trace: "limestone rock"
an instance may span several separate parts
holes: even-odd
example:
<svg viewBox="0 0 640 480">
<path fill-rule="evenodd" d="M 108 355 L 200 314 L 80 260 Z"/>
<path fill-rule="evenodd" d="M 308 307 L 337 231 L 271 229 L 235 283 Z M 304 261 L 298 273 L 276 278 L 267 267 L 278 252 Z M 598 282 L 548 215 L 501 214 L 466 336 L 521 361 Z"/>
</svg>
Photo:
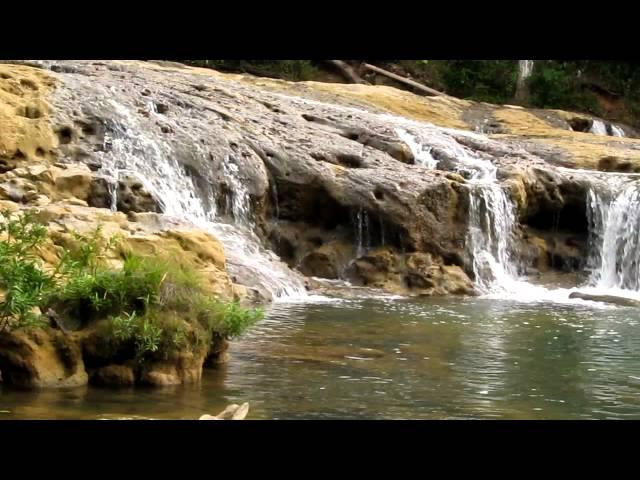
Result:
<svg viewBox="0 0 640 480">
<path fill-rule="evenodd" d="M 36 330 L 27 333 L 19 331 L 11 332 L 7 331 L 0 333 L 0 370 L 3 376 L 3 383 L 23 388 L 48 388 L 71 387 L 86 385 L 88 381 L 80 349 L 75 342 L 58 331 Z"/>
<path fill-rule="evenodd" d="M 99 369 L 91 376 L 90 380 L 92 384 L 100 386 L 117 387 L 126 387 L 133 386 L 135 382 L 135 375 L 133 370 L 131 367 L 123 365 L 109 365 Z"/>
</svg>

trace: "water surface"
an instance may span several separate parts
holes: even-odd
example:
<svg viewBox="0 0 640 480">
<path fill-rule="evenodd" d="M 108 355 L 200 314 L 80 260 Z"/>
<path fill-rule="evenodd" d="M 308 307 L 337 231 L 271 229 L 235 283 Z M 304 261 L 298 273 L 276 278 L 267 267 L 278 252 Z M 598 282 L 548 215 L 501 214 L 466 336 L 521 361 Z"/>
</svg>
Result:
<svg viewBox="0 0 640 480">
<path fill-rule="evenodd" d="M 147 389 L 108 390 L 89 388 L 34 392 L 0 391 L 0 418 L 159 418 L 194 419 L 205 413 L 217 413 L 230 403 L 251 402 L 249 418 L 260 419 L 640 419 L 640 314 L 634 308 L 614 307 L 603 308 L 589 302 L 569 304 L 520 302 L 491 299 L 368 299 L 272 305 L 265 319 L 231 347 L 232 362 L 215 370 L 205 370 L 202 385 L 155 390 Z"/>
</svg>

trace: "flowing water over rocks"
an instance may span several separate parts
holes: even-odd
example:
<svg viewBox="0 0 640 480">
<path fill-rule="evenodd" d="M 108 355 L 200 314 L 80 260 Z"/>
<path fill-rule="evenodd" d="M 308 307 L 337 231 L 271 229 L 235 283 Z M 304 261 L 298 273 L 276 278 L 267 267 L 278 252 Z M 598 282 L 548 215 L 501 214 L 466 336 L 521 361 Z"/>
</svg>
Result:
<svg viewBox="0 0 640 480">
<path fill-rule="evenodd" d="M 543 344 L 578 341 L 589 353 L 576 364 L 614 362 L 623 383 L 633 365 L 627 357 L 617 364 L 614 356 L 619 330 L 632 331 L 617 312 L 609 314 L 604 334 L 597 317 L 609 307 L 591 300 L 608 295 L 640 296 L 639 180 L 632 173 L 606 173 L 558 167 L 567 163 L 554 147 L 542 148 L 528 136 L 486 135 L 405 118 L 336 97 L 328 100 L 303 83 L 285 93 L 257 80 L 142 62 L 43 62 L 57 83 L 47 98 L 52 110 L 48 115 L 56 140 L 50 149 L 41 144 L 0 154 L 5 182 L 0 185 L 1 196 L 29 208 L 44 200 L 31 184 L 47 176 L 49 171 L 23 166 L 37 157 L 55 160 L 55 186 L 84 192 L 69 199 L 80 208 L 109 209 L 130 220 L 147 219 L 160 225 L 189 224 L 208 231 L 222 242 L 232 281 L 254 289 L 264 299 L 302 302 L 298 305 L 274 306 L 267 320 L 236 351 L 241 360 L 224 380 L 245 389 L 244 381 L 256 381 L 266 396 L 280 389 L 260 368 L 265 358 L 304 364 L 290 376 L 278 374 L 278 382 L 300 382 L 301 389 L 281 389 L 296 399 L 319 394 L 326 374 L 352 385 L 368 377 L 365 388 L 349 388 L 331 398 L 359 402 L 362 407 L 312 404 L 296 414 L 288 402 L 257 409 L 258 415 L 301 419 L 320 409 L 317 418 L 339 418 L 345 415 L 388 418 L 470 418 L 535 416 L 543 404 L 512 405 L 510 396 L 524 396 L 522 387 L 506 388 L 519 374 L 503 361 L 530 362 L 538 327 L 547 329 Z M 599 391 L 588 404 L 602 410 L 594 417 L 637 415 L 636 403 L 627 399 L 618 404 L 607 397 L 608 382 L 594 377 L 589 387 Z M 602 136 L 631 152 L 635 147 L 621 130 L 593 119 L 581 133 L 562 131 L 562 135 L 583 135 L 588 148 Z M 457 371 L 457 361 L 448 357 L 449 348 L 460 349 L 466 367 L 486 360 L 489 372 L 482 385 L 473 384 L 474 368 Z M 632 172 L 637 166 L 623 157 L 608 154 L 596 163 L 603 170 Z M 435 348 L 439 360 L 428 381 L 421 381 L 419 363 L 430 360 L 429 348 Z M 404 298 L 461 294 L 455 306 Z M 427 339 L 443 333 L 442 343 L 403 349 L 411 344 L 411 331 Z M 516 319 L 525 333 L 509 351 L 505 332 Z M 444 385 L 447 394 L 421 403 L 415 393 Z M 562 397 L 555 389 L 543 401 L 570 403 L 581 412 L 578 395 Z M 386 383 L 399 385 L 393 401 L 367 402 L 366 398 L 384 398 Z M 544 282 L 545 274 L 571 274 L 571 284 Z M 613 331 L 604 361 L 597 340 Z M 476 339 L 496 354 L 486 358 L 472 347 Z M 279 345 L 276 337 L 290 332 L 302 338 Z M 386 329 L 399 318 L 407 331 L 389 333 Z M 463 390 L 477 405 L 446 395 Z M 468 326 L 478 321 L 492 333 L 488 336 Z M 370 336 L 369 320 L 379 322 L 378 337 Z M 403 362 L 412 362 L 411 376 L 402 374 Z M 345 338 L 328 334 L 352 326 Z M 500 391 L 484 408 L 478 407 L 493 391 Z M 517 109 L 511 109 L 501 119 L 521 117 Z M 341 347 L 327 351 L 322 339 Z M 590 326 L 579 322 L 582 314 L 592 319 Z M 372 298 L 380 288 L 388 293 L 382 298 Z M 361 323 L 346 322 L 366 312 Z M 319 354 L 310 353 L 308 335 Z M 378 365 L 367 375 L 364 364 Z M 621 315 L 636 318 L 624 306 Z M 492 322 L 496 309 L 504 319 Z M 544 320 L 533 325 L 538 310 Z M 452 328 L 437 330 L 442 321 Z M 386 363 L 390 349 L 394 362 Z"/>
</svg>

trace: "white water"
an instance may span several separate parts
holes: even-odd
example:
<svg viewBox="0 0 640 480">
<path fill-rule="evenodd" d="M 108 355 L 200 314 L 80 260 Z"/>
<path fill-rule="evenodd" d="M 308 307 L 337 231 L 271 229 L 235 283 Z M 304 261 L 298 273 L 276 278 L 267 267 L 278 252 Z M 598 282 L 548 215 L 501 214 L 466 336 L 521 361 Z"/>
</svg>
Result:
<svg viewBox="0 0 640 480">
<path fill-rule="evenodd" d="M 426 146 L 418 142 L 414 136 L 405 130 L 400 128 L 396 128 L 396 132 L 401 140 L 405 142 L 411 151 L 415 159 L 415 163 L 432 169 L 437 167 L 438 161 L 432 157 L 431 152 L 432 146 Z"/>
<path fill-rule="evenodd" d="M 263 247 L 254 232 L 248 192 L 239 174 L 238 166 L 227 156 L 222 166 L 230 192 L 226 199 L 228 210 L 233 218 L 233 224 L 221 222 L 216 208 L 218 193 L 209 185 L 203 190 L 195 185 L 192 177 L 186 173 L 170 143 L 162 138 L 153 134 L 143 127 L 125 105 L 119 103 L 107 94 L 103 102 L 118 114 L 105 140 L 111 145 L 102 152 L 98 152 L 102 165 L 102 172 L 111 178 L 115 187 L 118 177 L 126 173 L 139 179 L 144 186 L 161 204 L 165 215 L 189 222 L 214 234 L 224 245 L 228 268 L 231 274 L 240 276 L 242 272 L 250 271 L 253 283 L 267 290 L 275 300 L 290 300 L 307 297 L 303 278 L 291 270 L 271 252 Z M 192 145 L 194 153 L 205 158 L 206 152 L 201 149 L 195 138 Z M 116 206 L 115 194 L 111 205 Z M 155 115 L 152 109 L 149 115 Z"/>
<path fill-rule="evenodd" d="M 597 135 L 606 136 L 608 135 L 607 131 L 606 126 L 602 121 L 595 119 L 592 121 L 592 125 L 590 129 L 590 132 Z"/>
<path fill-rule="evenodd" d="M 635 176 L 606 176 L 604 181 L 593 185 L 589 192 L 588 207 L 588 214 L 591 238 L 590 242 L 591 252 L 589 262 L 592 271 L 589 284 L 601 289 L 638 292 L 640 289 L 640 181 Z"/>
<path fill-rule="evenodd" d="M 497 167 L 487 160 L 477 157 L 471 150 L 457 142 L 453 136 L 447 133 L 460 133 L 452 130 L 440 129 L 436 132 L 423 129 L 419 131 L 430 144 L 441 149 L 455 160 L 454 170 L 466 177 L 470 191 L 469 220 L 466 241 L 467 259 L 474 274 L 477 288 L 485 294 L 508 291 L 510 286 L 517 283 L 517 269 L 512 259 L 511 239 L 516 222 L 514 206 L 497 181 Z M 405 141 L 421 164 L 429 168 L 435 168 L 438 162 L 429 155 L 425 161 L 424 152 L 431 151 L 426 149 L 420 140 L 405 130 L 399 130 L 399 135 Z M 423 153 L 422 159 L 415 153 Z"/>
<path fill-rule="evenodd" d="M 619 127 L 615 125 L 611 124 L 611 126 L 612 136 L 621 137 L 625 137 L 625 135 L 624 130 Z"/>
<path fill-rule="evenodd" d="M 519 77 L 520 81 L 524 81 L 531 76 L 534 64 L 534 60 L 519 60 Z"/>
<path fill-rule="evenodd" d="M 210 186 L 195 185 L 192 177 L 185 172 L 171 143 L 163 136 L 153 133 L 139 122 L 126 105 L 118 102 L 115 93 L 105 90 L 101 103 L 117 113 L 111 126 L 110 149 L 95 154 L 102 160 L 103 172 L 112 177 L 114 188 L 119 177 L 125 174 L 134 174 L 162 205 L 166 215 L 182 219 L 209 230 L 224 244 L 230 272 L 234 274 L 250 269 L 258 283 L 268 289 L 276 299 L 312 299 L 306 293 L 303 278 L 286 267 L 274 254 L 263 247 L 254 232 L 248 193 L 237 164 L 227 157 L 222 166 L 232 195 L 226 197 L 228 211 L 233 218 L 233 224 L 222 223 L 216 208 L 219 193 Z M 519 278 L 511 253 L 511 238 L 515 224 L 514 207 L 496 179 L 496 166 L 456 141 L 455 135 L 487 140 L 484 136 L 437 127 L 391 115 L 377 115 L 343 106 L 342 110 L 350 110 L 388 122 L 411 149 L 418 163 L 427 168 L 435 168 L 439 162 L 430 154 L 435 146 L 456 160 L 455 170 L 467 177 L 471 192 L 467 249 L 478 287 L 487 297 L 534 301 L 547 300 L 582 304 L 582 300 L 568 300 L 568 293 L 574 289 L 548 289 L 530 284 Z M 631 259 L 632 268 L 618 272 L 620 262 L 603 255 L 600 278 L 593 288 L 610 285 L 614 288 L 638 288 L 638 269 L 632 258 L 638 247 L 638 239 L 630 234 L 621 248 L 612 249 Z M 608 253 L 605 242 L 608 232 L 623 229 L 631 230 L 630 224 L 639 219 L 620 219 L 602 214 L 602 250 Z M 368 219 L 361 211 L 357 220 L 359 251 L 370 245 Z M 638 197 L 630 194 L 620 202 L 619 209 L 637 207 Z M 208 153 L 200 149 L 198 139 L 193 138 L 193 151 L 204 159 Z M 158 115 L 152 103 L 148 107 L 150 116 Z M 181 127 L 174 121 L 171 125 L 177 132 Z M 615 267 L 611 276 L 611 264 Z M 297 99 L 305 103 L 313 102 Z"/>
</svg>

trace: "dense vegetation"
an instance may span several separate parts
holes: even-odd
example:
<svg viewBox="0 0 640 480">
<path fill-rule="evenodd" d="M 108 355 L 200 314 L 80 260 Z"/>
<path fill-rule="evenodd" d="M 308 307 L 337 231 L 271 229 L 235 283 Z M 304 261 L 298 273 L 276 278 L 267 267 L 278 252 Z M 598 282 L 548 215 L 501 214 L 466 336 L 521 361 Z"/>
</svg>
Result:
<svg viewBox="0 0 640 480">
<path fill-rule="evenodd" d="M 636 62 L 624 61 L 576 60 L 536 60 L 532 74 L 528 81 L 529 95 L 527 105 L 540 108 L 555 108 L 584 112 L 640 126 L 640 65 Z M 366 61 L 411 77 L 424 84 L 461 98 L 494 103 L 516 103 L 515 96 L 518 73 L 518 60 L 367 60 Z M 242 72 L 291 80 L 308 80 L 319 79 L 321 71 L 331 67 L 324 63 L 306 60 L 193 60 L 186 63 L 233 72 Z M 603 107 L 603 99 L 613 100 L 619 104 Z M 361 61 L 349 61 L 356 68 Z"/>
<path fill-rule="evenodd" d="M 114 268 L 107 260 L 108 254 L 116 252 L 120 242 L 118 237 L 104 238 L 99 226 L 89 235 L 74 234 L 75 240 L 71 246 L 63 247 L 58 265 L 47 268 L 37 254 L 48 239 L 47 229 L 36 221 L 30 213 L 15 215 L 5 211 L 0 213 L 0 282 L 4 297 L 0 303 L 0 330 L 46 327 L 52 314 L 65 324 L 76 323 L 81 327 L 103 320 L 104 334 L 115 348 L 131 347 L 138 358 L 153 355 L 166 357 L 178 351 L 207 348 L 215 337 L 232 338 L 239 335 L 263 315 L 260 309 L 248 310 L 235 303 L 223 303 L 206 292 L 202 280 L 196 272 L 172 262 L 157 258 L 145 258 L 129 253 L 123 254 L 122 267 Z"/>
</svg>

